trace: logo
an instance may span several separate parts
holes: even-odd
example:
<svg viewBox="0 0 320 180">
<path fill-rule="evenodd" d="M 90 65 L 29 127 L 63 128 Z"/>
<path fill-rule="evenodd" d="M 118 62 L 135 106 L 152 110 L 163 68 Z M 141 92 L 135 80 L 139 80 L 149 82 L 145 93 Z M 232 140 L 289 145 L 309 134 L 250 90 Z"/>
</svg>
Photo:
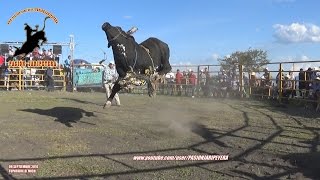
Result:
<svg viewBox="0 0 320 180">
<path fill-rule="evenodd" d="M 8 21 L 8 25 L 18 16 L 24 13 L 29 12 L 39 12 L 44 14 L 47 15 L 43 22 L 43 28 L 40 30 L 38 30 L 38 25 L 35 26 L 35 29 L 31 28 L 27 23 L 24 24 L 25 26 L 24 30 L 26 31 L 26 40 L 20 48 L 14 46 L 15 50 L 14 57 L 20 55 L 25 56 L 32 52 L 36 48 L 40 48 L 43 44 L 47 42 L 46 34 L 44 30 L 45 30 L 45 24 L 47 19 L 52 19 L 56 24 L 58 23 L 58 19 L 51 13 L 43 9 L 39 8 L 27 8 L 15 13 Z"/>
<path fill-rule="evenodd" d="M 17 12 L 9 19 L 7 23 L 8 25 L 11 24 L 12 21 L 18 16 L 24 13 L 31 12 L 39 12 L 46 15 L 52 19 L 56 24 L 58 23 L 58 19 L 51 13 L 44 9 L 40 8 L 26 8 L 22 10 L 18 12 Z"/>
</svg>

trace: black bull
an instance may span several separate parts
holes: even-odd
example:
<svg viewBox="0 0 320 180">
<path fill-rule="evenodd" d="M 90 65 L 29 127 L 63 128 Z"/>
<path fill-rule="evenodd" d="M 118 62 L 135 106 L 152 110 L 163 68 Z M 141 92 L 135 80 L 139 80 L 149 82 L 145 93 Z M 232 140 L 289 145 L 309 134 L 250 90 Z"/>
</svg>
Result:
<svg viewBox="0 0 320 180">
<path fill-rule="evenodd" d="M 155 91 L 154 85 L 154 81 L 159 77 L 163 77 L 167 73 L 171 71 L 171 66 L 169 62 L 170 51 L 168 45 L 160 40 L 156 38 L 149 38 L 140 44 L 137 43 L 132 36 L 129 35 L 125 32 L 119 27 L 115 27 L 106 22 L 102 25 L 102 29 L 106 34 L 108 42 L 108 47 L 112 47 L 116 69 L 119 75 L 118 79 L 113 87 L 111 94 L 108 99 L 104 107 L 111 105 L 112 100 L 117 92 L 118 92 L 123 88 L 128 85 L 133 84 L 137 85 L 138 83 L 135 84 L 132 80 L 133 78 L 137 82 L 146 82 L 148 86 L 148 92 L 150 97 L 154 95 Z"/>
</svg>

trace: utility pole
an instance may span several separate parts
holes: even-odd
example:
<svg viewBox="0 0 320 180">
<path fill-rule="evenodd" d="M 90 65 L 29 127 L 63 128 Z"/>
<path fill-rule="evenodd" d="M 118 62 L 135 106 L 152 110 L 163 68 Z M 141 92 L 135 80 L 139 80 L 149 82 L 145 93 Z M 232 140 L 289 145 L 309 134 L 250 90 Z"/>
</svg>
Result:
<svg viewBox="0 0 320 180">
<path fill-rule="evenodd" d="M 74 58 L 74 50 L 75 46 L 74 39 L 74 35 L 70 35 L 70 41 L 69 45 L 71 60 L 75 59 Z"/>
<path fill-rule="evenodd" d="M 74 35 L 70 35 L 70 41 L 69 46 L 71 59 L 70 60 L 71 65 L 72 65 L 71 69 L 71 73 L 72 87 L 72 93 L 75 89 L 73 81 L 74 67 L 74 46 L 75 48 L 74 39 Z"/>
</svg>

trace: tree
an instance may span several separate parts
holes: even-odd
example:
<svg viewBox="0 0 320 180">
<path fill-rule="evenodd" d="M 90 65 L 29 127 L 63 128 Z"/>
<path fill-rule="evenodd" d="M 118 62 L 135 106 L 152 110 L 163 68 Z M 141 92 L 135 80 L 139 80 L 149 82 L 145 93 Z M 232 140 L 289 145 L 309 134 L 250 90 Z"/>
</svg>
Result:
<svg viewBox="0 0 320 180">
<path fill-rule="evenodd" d="M 263 70 L 260 68 L 270 62 L 267 57 L 267 52 L 262 50 L 254 49 L 249 48 L 249 50 L 243 52 L 239 51 L 237 51 L 233 53 L 229 56 L 225 56 L 223 59 L 219 59 L 220 64 L 224 70 L 228 71 L 232 70 L 236 66 L 240 64 L 243 65 L 243 71 L 248 72 L 259 71 Z"/>
</svg>

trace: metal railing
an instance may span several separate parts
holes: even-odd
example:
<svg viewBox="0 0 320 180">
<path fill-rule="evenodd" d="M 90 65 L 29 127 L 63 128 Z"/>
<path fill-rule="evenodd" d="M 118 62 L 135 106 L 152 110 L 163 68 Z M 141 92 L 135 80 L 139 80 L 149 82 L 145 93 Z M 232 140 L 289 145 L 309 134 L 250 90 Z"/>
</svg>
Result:
<svg viewBox="0 0 320 180">
<path fill-rule="evenodd" d="M 236 65 L 232 72 L 229 71 L 229 76 L 234 76 L 232 81 L 237 83 L 237 86 L 230 87 L 233 90 L 221 90 L 221 85 L 219 85 L 219 80 L 208 86 L 211 96 L 211 97 L 215 97 L 214 93 L 233 93 L 238 94 L 238 96 L 242 98 L 248 97 L 258 97 L 278 100 L 279 102 L 286 101 L 289 99 L 297 99 L 306 102 L 317 102 L 318 100 L 314 98 L 314 91 L 309 84 L 314 84 L 316 81 L 312 78 L 310 74 L 314 74 L 320 71 L 320 70 L 306 71 L 309 67 L 320 67 L 320 61 L 296 61 L 294 62 L 275 62 L 269 63 L 264 66 L 268 68 L 267 74 L 269 74 L 269 77 L 263 78 L 264 71 L 246 71 L 243 65 Z M 157 93 L 162 95 L 185 96 L 190 96 L 195 95 L 200 96 L 204 95 L 204 90 L 201 84 L 202 78 L 200 75 L 202 70 L 206 68 L 212 82 L 212 78 L 219 78 L 222 72 L 222 69 L 220 65 L 192 65 L 186 66 L 183 65 L 179 66 L 172 66 L 174 77 L 162 84 L 158 84 Z M 171 79 L 175 79 L 176 69 L 187 72 L 191 69 L 197 75 L 195 87 L 190 87 L 188 81 L 188 77 L 185 78 L 182 84 L 177 84 Z M 137 93 L 147 93 L 147 88 L 138 88 L 130 92 Z M 289 74 L 290 71 L 295 78 L 293 79 L 287 79 L 285 74 Z M 299 80 L 299 72 L 303 74 L 303 78 L 301 80 L 301 74 Z M 303 71 L 299 70 L 303 67 Z M 253 72 L 255 76 L 252 76 Z"/>
<path fill-rule="evenodd" d="M 54 61 L 9 61 L 7 69 L 3 68 L 0 71 L 1 72 L 0 77 L 0 88 L 8 90 L 11 89 L 21 90 L 30 89 L 40 89 L 45 88 L 44 81 L 45 83 L 45 72 L 49 66 L 53 69 L 53 74 L 52 78 L 54 79 L 54 83 L 55 88 L 59 88 L 66 91 L 66 82 L 64 70 L 60 67 L 58 67 L 58 64 Z"/>
</svg>

